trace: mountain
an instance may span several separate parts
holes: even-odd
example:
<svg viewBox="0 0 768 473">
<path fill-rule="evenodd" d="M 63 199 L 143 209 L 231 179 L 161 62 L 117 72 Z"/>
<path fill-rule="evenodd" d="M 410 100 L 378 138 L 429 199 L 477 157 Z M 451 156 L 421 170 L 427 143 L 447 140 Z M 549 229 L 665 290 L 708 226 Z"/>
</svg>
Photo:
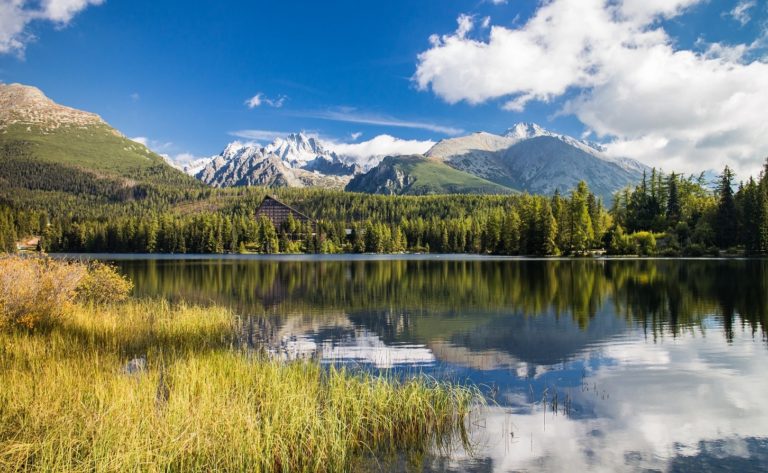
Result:
<svg viewBox="0 0 768 473">
<path fill-rule="evenodd" d="M 469 173 L 457 170 L 440 161 L 420 155 L 394 156 L 384 158 L 380 164 L 368 172 L 357 176 L 350 181 L 345 190 L 352 192 L 359 192 L 392 195 L 462 194 L 504 194 L 513 192 L 511 189 L 478 177 Z"/>
<path fill-rule="evenodd" d="M 437 143 L 423 155 L 392 156 L 385 159 L 379 156 L 349 157 L 333 151 L 334 146 L 315 137 L 297 133 L 276 139 L 266 146 L 250 143 L 233 142 L 220 154 L 211 158 L 201 168 L 201 163 L 191 163 L 185 170 L 205 183 L 217 187 L 260 185 L 275 187 L 298 187 L 319 186 L 365 192 L 393 194 L 418 194 L 444 192 L 496 192 L 507 193 L 520 190 L 531 193 L 551 194 L 556 191 L 567 192 L 584 179 L 592 190 L 607 202 L 611 200 L 613 192 L 638 181 L 647 168 L 639 162 L 629 159 L 618 159 L 608 156 L 600 145 L 552 132 L 532 123 L 517 123 L 501 136 L 481 131 L 467 136 L 443 140 Z"/>
<path fill-rule="evenodd" d="M 361 172 L 362 168 L 356 164 L 345 161 L 335 153 L 326 149 L 321 141 L 314 137 L 310 137 L 302 133 L 295 133 L 283 138 L 277 138 L 271 143 L 263 147 L 257 144 L 236 142 L 230 143 L 222 153 L 209 159 L 208 163 L 194 175 L 203 182 L 216 187 L 262 185 L 272 187 L 296 187 L 319 186 L 331 188 L 343 188 L 354 175 Z"/>
<path fill-rule="evenodd" d="M 99 193 L 108 189 L 114 199 L 146 194 L 146 184 L 162 185 L 199 186 L 196 182 L 167 164 L 162 157 L 154 153 L 141 144 L 128 139 L 95 114 L 60 105 L 48 98 L 37 88 L 19 84 L 0 84 L 0 186 L 5 189 L 18 188 L 72 192 Z"/>
<path fill-rule="evenodd" d="M 510 128 L 503 136 L 482 132 L 475 133 L 468 136 L 443 140 L 427 152 L 426 156 L 443 162 L 452 168 L 463 171 L 507 187 L 537 194 L 551 194 L 556 191 L 567 192 L 583 180 L 588 183 L 593 192 L 609 202 L 614 192 L 641 179 L 643 171 L 649 169 L 639 162 L 625 158 L 618 159 L 607 156 L 600 146 L 546 130 L 536 124 L 520 123 Z"/>
</svg>

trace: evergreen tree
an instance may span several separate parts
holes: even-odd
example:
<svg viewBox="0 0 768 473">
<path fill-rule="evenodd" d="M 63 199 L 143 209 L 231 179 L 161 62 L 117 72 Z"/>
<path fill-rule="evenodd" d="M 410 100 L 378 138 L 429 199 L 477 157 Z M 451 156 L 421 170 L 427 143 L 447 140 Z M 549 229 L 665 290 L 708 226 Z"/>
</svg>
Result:
<svg viewBox="0 0 768 473">
<path fill-rule="evenodd" d="M 271 254 L 279 252 L 279 242 L 277 233 L 272 221 L 262 215 L 259 221 L 259 227 L 258 246 L 261 253 Z"/>
<path fill-rule="evenodd" d="M 738 194 L 740 206 L 739 216 L 742 223 L 740 227 L 743 235 L 742 241 L 745 246 L 745 251 L 749 254 L 756 254 L 760 253 L 760 225 L 762 217 L 761 214 L 761 195 L 759 187 L 753 178 L 749 178 L 746 185 L 742 186 Z"/>
<path fill-rule="evenodd" d="M 720 178 L 717 190 L 718 196 L 718 203 L 715 221 L 715 240 L 717 245 L 721 248 L 728 248 L 735 245 L 738 240 L 737 229 L 738 225 L 737 210 L 732 185 L 733 177 L 733 173 L 727 165 Z"/>
<path fill-rule="evenodd" d="M 678 176 L 673 172 L 669 177 L 667 183 L 668 194 L 666 210 L 666 214 L 667 226 L 671 228 L 676 227 L 681 218 L 682 212 L 678 184 Z"/>
<path fill-rule="evenodd" d="M 583 252 L 588 250 L 594 238 L 594 233 L 588 205 L 588 199 L 589 191 L 585 182 L 581 181 L 577 187 L 572 193 L 570 201 L 570 213 L 569 222 L 571 227 L 570 232 L 570 240 L 569 251 L 573 253 Z"/>
</svg>

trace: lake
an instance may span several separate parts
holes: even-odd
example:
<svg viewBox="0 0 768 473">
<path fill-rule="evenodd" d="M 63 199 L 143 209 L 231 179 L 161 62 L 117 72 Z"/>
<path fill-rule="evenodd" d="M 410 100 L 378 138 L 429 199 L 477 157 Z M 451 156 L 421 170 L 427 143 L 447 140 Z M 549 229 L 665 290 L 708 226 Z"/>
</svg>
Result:
<svg viewBox="0 0 768 473">
<path fill-rule="evenodd" d="M 241 341 L 285 359 L 308 358 L 401 376 L 418 373 L 480 386 L 490 403 L 470 418 L 471 452 L 459 446 L 415 460 L 397 460 L 381 469 L 494 472 L 528 471 L 765 471 L 768 465 L 768 260 L 661 260 L 563 259 L 545 260 L 436 256 L 382 257 L 109 257 L 134 281 L 136 295 L 229 306 L 242 316 Z"/>
</svg>

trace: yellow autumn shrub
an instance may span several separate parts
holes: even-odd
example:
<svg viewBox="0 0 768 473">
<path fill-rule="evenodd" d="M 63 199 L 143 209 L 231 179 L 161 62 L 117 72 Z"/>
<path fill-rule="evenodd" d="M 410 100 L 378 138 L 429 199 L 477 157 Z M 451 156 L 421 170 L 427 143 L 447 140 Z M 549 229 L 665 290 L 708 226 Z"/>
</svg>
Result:
<svg viewBox="0 0 768 473">
<path fill-rule="evenodd" d="M 78 300 L 99 303 L 121 302 L 127 299 L 133 286 L 132 282 L 126 277 L 118 273 L 114 267 L 97 261 L 86 264 L 87 270 L 78 287 L 77 294 Z"/>
<path fill-rule="evenodd" d="M 67 310 L 77 301 L 102 303 L 110 301 L 120 301 L 126 299 L 132 286 L 129 280 L 122 276 L 111 266 L 95 262 L 87 263 L 36 257 L 4 256 L 0 258 L 0 327 L 19 326 L 29 328 L 54 323 L 66 314 Z"/>
</svg>

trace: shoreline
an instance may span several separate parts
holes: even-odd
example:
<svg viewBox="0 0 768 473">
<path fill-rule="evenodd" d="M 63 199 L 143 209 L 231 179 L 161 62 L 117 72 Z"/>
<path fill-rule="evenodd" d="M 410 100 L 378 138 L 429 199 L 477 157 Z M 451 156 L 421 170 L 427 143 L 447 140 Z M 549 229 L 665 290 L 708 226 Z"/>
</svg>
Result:
<svg viewBox="0 0 768 473">
<path fill-rule="evenodd" d="M 207 260 L 236 261 L 300 262 L 390 261 L 564 261 L 719 261 L 755 261 L 768 260 L 768 257 L 731 256 L 675 257 L 653 256 L 634 256 L 630 255 L 618 256 L 517 256 L 462 254 L 439 254 L 417 253 L 388 254 L 356 253 L 324 254 L 211 254 L 189 253 L 180 254 L 164 253 L 47 253 L 50 257 L 58 259 L 78 259 L 120 261 L 141 260 L 174 261 L 188 260 L 201 261 Z"/>
</svg>

